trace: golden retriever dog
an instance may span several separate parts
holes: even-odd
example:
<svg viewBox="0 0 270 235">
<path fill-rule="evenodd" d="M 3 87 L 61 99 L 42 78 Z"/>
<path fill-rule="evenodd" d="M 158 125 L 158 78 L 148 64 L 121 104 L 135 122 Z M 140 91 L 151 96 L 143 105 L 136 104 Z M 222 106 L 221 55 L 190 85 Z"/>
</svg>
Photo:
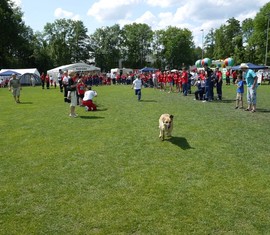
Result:
<svg viewBox="0 0 270 235">
<path fill-rule="evenodd" d="M 173 117 L 175 116 L 168 114 L 162 114 L 159 119 L 159 125 L 160 133 L 159 138 L 163 141 L 165 137 L 165 135 L 169 137 L 171 137 L 171 135 L 173 128 Z"/>
</svg>

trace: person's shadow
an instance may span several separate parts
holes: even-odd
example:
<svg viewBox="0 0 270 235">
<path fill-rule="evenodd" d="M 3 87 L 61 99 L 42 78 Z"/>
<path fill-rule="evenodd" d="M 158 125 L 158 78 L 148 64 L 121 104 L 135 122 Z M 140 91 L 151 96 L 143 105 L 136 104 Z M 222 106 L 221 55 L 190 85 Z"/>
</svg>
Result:
<svg viewBox="0 0 270 235">
<path fill-rule="evenodd" d="M 195 148 L 191 147 L 186 138 L 182 137 L 172 137 L 168 139 L 167 140 L 167 141 L 172 143 L 173 144 L 178 146 L 179 147 L 184 150 L 193 149 Z"/>
</svg>

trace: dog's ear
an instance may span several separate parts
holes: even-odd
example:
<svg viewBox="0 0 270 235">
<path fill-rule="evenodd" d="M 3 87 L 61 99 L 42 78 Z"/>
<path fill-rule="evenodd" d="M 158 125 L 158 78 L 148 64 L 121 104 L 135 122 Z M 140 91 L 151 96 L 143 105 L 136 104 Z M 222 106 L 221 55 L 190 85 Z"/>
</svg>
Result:
<svg viewBox="0 0 270 235">
<path fill-rule="evenodd" d="M 170 115 L 170 117 L 172 120 L 174 116 L 172 115 Z"/>
</svg>

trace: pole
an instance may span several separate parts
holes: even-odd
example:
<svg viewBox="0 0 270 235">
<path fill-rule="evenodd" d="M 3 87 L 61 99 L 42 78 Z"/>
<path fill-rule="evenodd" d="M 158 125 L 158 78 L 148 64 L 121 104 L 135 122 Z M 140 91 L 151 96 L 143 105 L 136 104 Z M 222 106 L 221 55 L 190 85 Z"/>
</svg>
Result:
<svg viewBox="0 0 270 235">
<path fill-rule="evenodd" d="M 202 31 L 202 58 L 203 60 L 204 52 L 204 29 L 199 30 Z"/>
<path fill-rule="evenodd" d="M 267 59 L 268 55 L 267 57 L 268 51 L 268 37 L 269 25 L 269 21 L 270 13 L 268 13 L 267 16 L 268 16 L 267 31 L 266 47 L 265 58 L 265 66 L 267 66 Z"/>
</svg>

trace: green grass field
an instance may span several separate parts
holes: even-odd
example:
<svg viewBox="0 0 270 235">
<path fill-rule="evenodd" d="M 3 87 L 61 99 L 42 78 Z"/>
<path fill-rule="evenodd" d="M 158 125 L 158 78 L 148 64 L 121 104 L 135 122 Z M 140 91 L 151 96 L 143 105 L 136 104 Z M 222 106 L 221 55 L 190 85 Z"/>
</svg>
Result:
<svg viewBox="0 0 270 235">
<path fill-rule="evenodd" d="M 63 100 L 63 94 L 57 89 L 43 90 L 39 87 L 23 87 L 20 104 L 15 104 L 12 96 L 7 89 L 0 89 L 0 234 L 238 234 L 270 234 L 270 147 L 269 143 L 270 125 L 270 86 L 264 84 L 258 88 L 258 98 L 257 113 L 252 113 L 234 109 L 235 104 L 236 86 L 223 86 L 224 100 L 220 102 L 203 103 L 193 100 L 194 95 L 184 97 L 176 93 L 167 93 L 148 88 L 142 90 L 142 101 L 138 102 L 129 85 L 95 87 L 98 93 L 95 101 L 98 105 L 99 112 L 85 112 L 83 107 L 76 107 L 79 118 L 68 118 L 69 107 Z M 175 115 L 173 137 L 164 141 L 159 141 L 158 119 L 163 112 Z"/>
</svg>

